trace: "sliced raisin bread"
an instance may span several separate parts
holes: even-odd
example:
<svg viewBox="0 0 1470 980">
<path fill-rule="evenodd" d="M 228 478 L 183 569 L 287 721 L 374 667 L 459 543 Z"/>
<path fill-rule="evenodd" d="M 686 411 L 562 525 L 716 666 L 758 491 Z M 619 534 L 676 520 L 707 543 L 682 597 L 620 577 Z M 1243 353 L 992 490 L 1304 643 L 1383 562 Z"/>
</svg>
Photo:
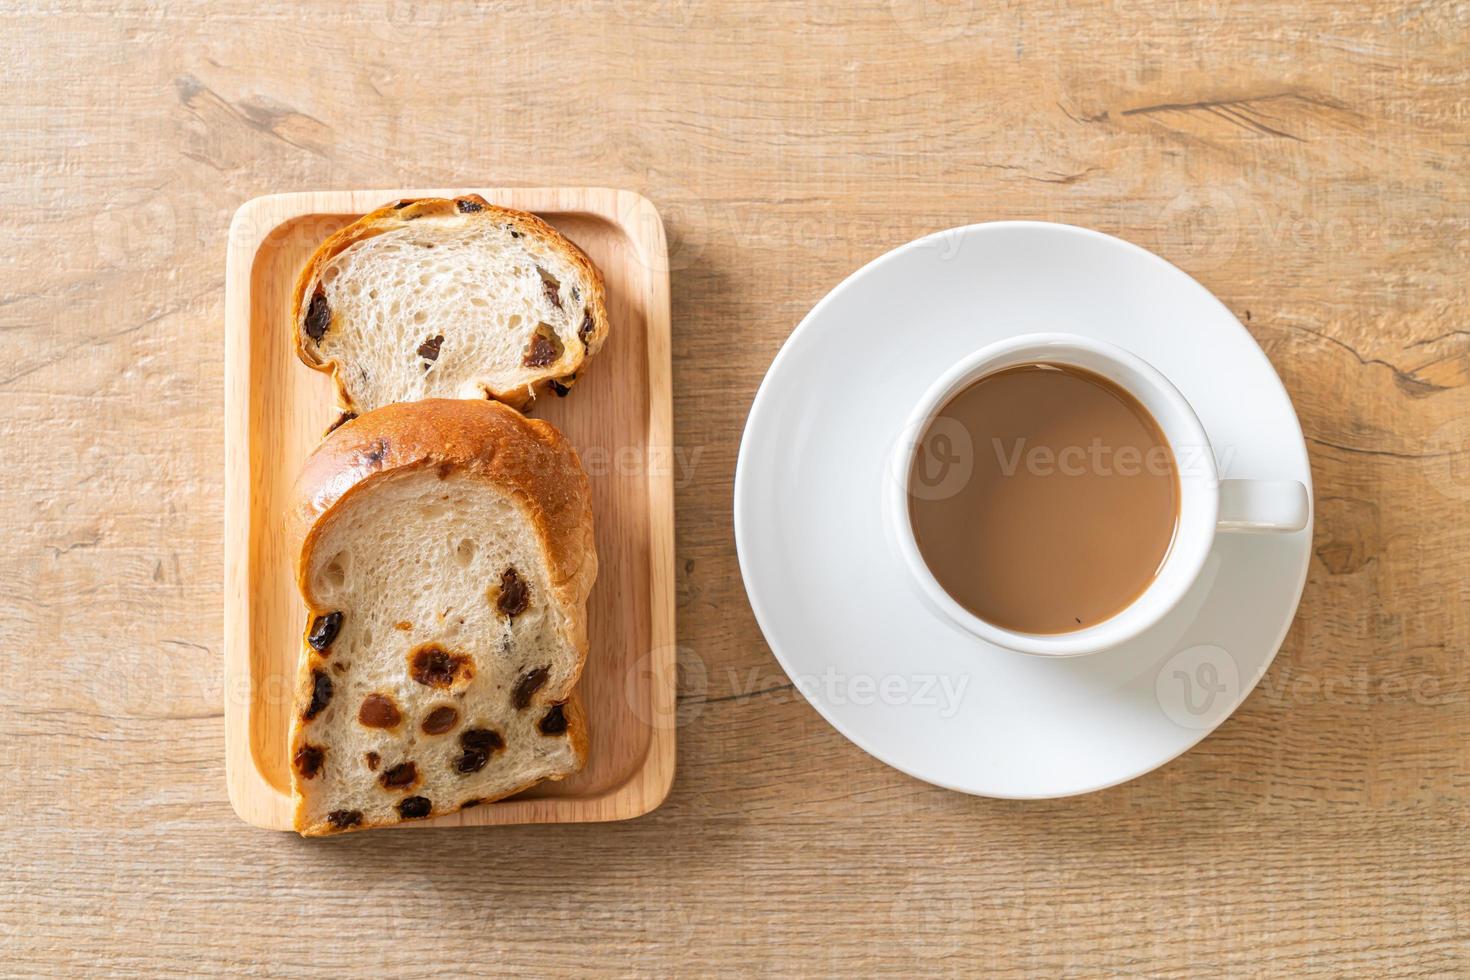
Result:
<svg viewBox="0 0 1470 980">
<path fill-rule="evenodd" d="M 430 398 L 492 398 L 522 409 L 545 387 L 564 395 L 587 359 L 601 347 L 609 330 L 601 273 L 574 244 L 534 214 L 493 206 L 477 195 L 400 201 L 370 213 L 329 237 L 315 252 L 298 278 L 292 310 L 297 352 L 303 363 L 334 375 L 339 406 L 346 415 L 365 413 L 387 404 Z"/>
<path fill-rule="evenodd" d="M 300 545 L 296 575 L 308 613 L 290 732 L 296 829 L 304 835 L 329 834 L 439 815 L 505 797 L 545 779 L 559 779 L 583 767 L 587 743 L 585 720 L 573 693 L 587 652 L 586 599 L 597 572 L 588 480 L 572 447 L 552 425 L 490 401 L 433 400 L 385 406 L 333 431 L 308 459 L 298 485 L 293 530 Z"/>
</svg>

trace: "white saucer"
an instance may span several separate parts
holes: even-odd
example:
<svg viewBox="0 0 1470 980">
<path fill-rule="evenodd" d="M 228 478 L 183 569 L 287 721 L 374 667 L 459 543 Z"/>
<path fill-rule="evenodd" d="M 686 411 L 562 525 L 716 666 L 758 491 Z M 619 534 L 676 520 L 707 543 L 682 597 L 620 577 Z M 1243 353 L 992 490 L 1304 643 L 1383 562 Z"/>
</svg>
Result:
<svg viewBox="0 0 1470 980">
<path fill-rule="evenodd" d="M 1312 488 L 1305 445 L 1290 400 L 1263 352 L 1230 312 L 1190 276 L 1140 247 L 1090 230 L 1038 222 L 997 222 L 938 233 L 893 250 L 856 272 L 819 302 L 785 342 L 755 397 L 740 448 L 734 494 L 735 533 L 742 573 L 755 615 L 773 652 L 802 693 L 839 732 L 880 760 L 925 781 L 968 793 L 1007 798 L 1057 797 L 1097 790 L 1146 773 L 1187 750 L 1227 718 L 1265 673 L 1290 625 L 1305 581 L 1313 529 L 1278 535 L 1219 535 L 1203 573 L 1182 604 L 1143 637 L 1122 647 L 1077 659 L 1041 659 L 992 647 L 937 618 L 919 599 L 884 532 L 881 502 L 886 460 L 910 408 L 939 373 L 979 347 L 1017 333 L 1056 330 L 1098 338 L 1130 350 L 1160 369 L 1184 393 L 1207 430 L 1225 477 L 1296 480 Z"/>
</svg>

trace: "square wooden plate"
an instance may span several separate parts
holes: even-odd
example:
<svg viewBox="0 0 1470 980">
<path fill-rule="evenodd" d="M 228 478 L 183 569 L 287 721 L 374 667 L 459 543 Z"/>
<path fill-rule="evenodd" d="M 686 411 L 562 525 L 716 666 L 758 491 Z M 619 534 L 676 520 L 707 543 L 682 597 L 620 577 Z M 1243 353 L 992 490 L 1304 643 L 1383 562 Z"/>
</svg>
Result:
<svg viewBox="0 0 1470 980">
<path fill-rule="evenodd" d="M 505 801 L 406 826 L 429 826 L 600 821 L 635 817 L 658 807 L 668 792 L 674 768 L 675 667 L 670 322 L 666 240 L 660 218 L 649 201 L 631 192 L 590 188 L 460 188 L 452 190 L 397 190 L 282 194 L 256 198 L 240 208 L 231 223 L 226 273 L 226 471 L 224 640 L 227 779 L 231 802 L 241 819 L 263 828 L 290 829 L 291 801 L 287 756 L 288 720 L 305 612 L 296 590 L 282 519 L 298 469 L 335 416 L 330 378 L 297 361 L 289 318 L 294 279 L 310 254 L 330 234 L 378 206 L 401 198 L 448 197 L 474 191 L 494 203 L 537 213 L 581 247 L 604 274 L 611 327 L 607 342 L 567 397 L 542 396 L 529 411 L 558 425 L 578 449 L 591 480 L 600 572 L 589 602 L 590 649 L 580 688 L 589 719 L 590 748 L 586 770 L 559 783 L 548 783 Z"/>
</svg>

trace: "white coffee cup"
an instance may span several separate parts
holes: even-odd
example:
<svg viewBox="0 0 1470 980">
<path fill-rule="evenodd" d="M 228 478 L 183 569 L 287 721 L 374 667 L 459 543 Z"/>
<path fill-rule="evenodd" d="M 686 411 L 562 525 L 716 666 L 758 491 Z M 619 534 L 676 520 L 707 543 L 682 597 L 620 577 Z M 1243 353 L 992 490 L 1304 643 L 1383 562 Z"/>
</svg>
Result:
<svg viewBox="0 0 1470 980">
<path fill-rule="evenodd" d="M 1116 346 L 1080 336 L 1057 333 L 1037 333 L 1014 337 L 975 351 L 934 382 L 914 406 L 893 451 L 885 496 L 886 524 L 912 580 L 929 607 L 964 630 L 995 645 L 1023 653 L 1059 657 L 1076 656 L 1113 648 L 1144 633 L 1178 605 L 1197 579 L 1219 533 L 1301 531 L 1307 524 L 1310 505 L 1306 488 L 1297 481 L 1219 479 L 1214 448 L 1188 401 L 1159 371 L 1135 355 Z M 1036 363 L 1069 365 L 1099 374 L 1131 394 L 1155 418 L 1175 458 L 1179 487 L 1179 508 L 1174 538 L 1164 562 L 1150 584 L 1133 602 L 1105 621 L 1062 634 L 1031 634 L 1005 629 L 980 618 L 957 602 L 937 581 L 920 554 L 910 518 L 910 476 L 920 444 L 935 417 L 954 395 L 982 378 L 1007 368 Z"/>
</svg>

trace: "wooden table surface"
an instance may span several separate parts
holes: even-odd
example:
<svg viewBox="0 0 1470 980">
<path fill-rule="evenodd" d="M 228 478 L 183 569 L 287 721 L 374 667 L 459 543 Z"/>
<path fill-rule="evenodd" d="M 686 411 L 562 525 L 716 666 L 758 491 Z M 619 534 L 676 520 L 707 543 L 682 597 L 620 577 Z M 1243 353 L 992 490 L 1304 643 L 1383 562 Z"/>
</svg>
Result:
<svg viewBox="0 0 1470 980">
<path fill-rule="evenodd" d="M 0 556 L 0 748 L 8 781 L 0 807 L 0 974 L 374 974 L 379 975 L 770 972 L 797 974 L 1463 976 L 1470 972 L 1470 586 L 1470 295 L 1470 6 L 1463 2 L 1064 4 L 881 2 L 847 8 L 684 0 L 506 4 L 459 10 L 403 0 L 321 12 L 279 0 L 191 5 L 10 3 L 0 15 L 5 140 L 0 145 L 0 428 L 5 546 Z M 238 204 L 280 190 L 459 184 L 609 185 L 643 192 L 663 211 L 672 245 L 681 695 L 678 776 L 663 808 L 628 824 L 369 834 L 319 843 L 243 826 L 226 802 L 222 721 L 222 306 L 226 224 Z M 794 323 L 845 274 L 891 246 L 936 229 L 998 217 L 1084 223 L 1159 251 L 1216 292 L 1264 347 L 1295 400 L 1312 456 L 1317 524 L 1309 580 L 1296 622 L 1265 682 L 1220 731 L 1162 770 L 1101 794 L 1041 804 L 973 799 L 919 783 L 874 761 L 837 734 L 791 689 L 752 620 L 734 555 L 730 495 L 739 434 L 757 384 Z"/>
</svg>

